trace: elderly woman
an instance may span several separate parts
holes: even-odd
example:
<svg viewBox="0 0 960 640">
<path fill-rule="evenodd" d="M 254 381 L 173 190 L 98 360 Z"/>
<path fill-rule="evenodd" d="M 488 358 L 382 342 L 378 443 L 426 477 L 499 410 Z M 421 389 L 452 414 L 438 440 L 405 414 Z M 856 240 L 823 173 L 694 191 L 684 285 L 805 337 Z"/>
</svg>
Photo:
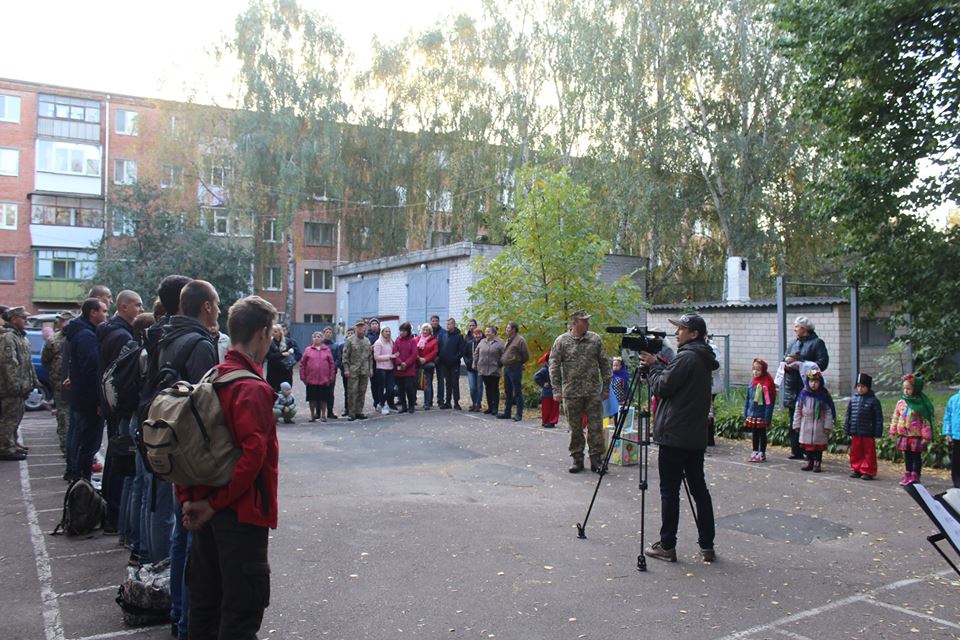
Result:
<svg viewBox="0 0 960 640">
<path fill-rule="evenodd" d="M 783 405 L 789 410 L 790 424 L 793 424 L 798 395 L 804 388 L 804 382 L 801 375 L 801 368 L 804 362 L 815 363 L 821 372 L 826 371 L 829 361 L 829 357 L 826 345 L 815 333 L 813 322 L 805 316 L 798 316 L 794 324 L 795 340 L 788 346 L 784 360 Z M 791 454 L 790 459 L 804 459 L 804 453 L 799 440 L 799 432 L 791 430 L 790 434 Z"/>
<path fill-rule="evenodd" d="M 423 410 L 431 410 L 433 402 L 433 381 L 439 349 L 437 341 L 433 334 L 433 329 L 430 323 L 424 323 L 421 327 L 420 337 L 418 341 L 418 365 L 424 376 L 423 399 Z"/>
<path fill-rule="evenodd" d="M 479 342 L 475 348 L 473 362 L 478 374 L 481 376 L 486 393 L 488 408 L 483 413 L 497 416 L 499 408 L 499 384 L 501 373 L 501 360 L 506 345 L 497 335 L 497 326 L 488 326 L 485 330 L 485 338 Z"/>
<path fill-rule="evenodd" d="M 316 331 L 312 335 L 312 344 L 305 349 L 302 356 L 300 367 L 300 377 L 306 387 L 306 398 L 310 408 L 310 422 L 314 422 L 318 418 L 324 423 L 327 419 L 327 414 L 332 408 L 328 403 L 328 399 L 333 396 L 330 392 L 336 376 L 336 364 L 330 348 L 324 341 L 323 333 Z"/>
</svg>

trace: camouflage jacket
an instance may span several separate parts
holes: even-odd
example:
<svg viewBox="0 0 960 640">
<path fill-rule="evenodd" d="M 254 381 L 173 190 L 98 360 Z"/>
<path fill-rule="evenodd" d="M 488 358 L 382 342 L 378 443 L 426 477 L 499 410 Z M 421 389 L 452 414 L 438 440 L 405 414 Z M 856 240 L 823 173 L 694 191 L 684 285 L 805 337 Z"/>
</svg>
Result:
<svg viewBox="0 0 960 640">
<path fill-rule="evenodd" d="M 66 344 L 66 338 L 63 331 L 57 331 L 50 339 L 46 341 L 41 353 L 41 362 L 46 369 L 50 378 L 51 383 L 55 389 L 59 387 L 63 378 L 63 355 Z"/>
<path fill-rule="evenodd" d="M 555 394 L 558 388 L 563 397 L 578 398 L 600 395 L 601 390 L 610 386 L 612 363 L 605 351 L 599 334 L 589 331 L 579 338 L 568 332 L 560 335 L 555 341 L 551 349 L 549 363 L 550 382 Z"/>
<path fill-rule="evenodd" d="M 365 336 L 359 336 L 355 335 L 346 339 L 343 350 L 342 357 L 343 370 L 351 376 L 364 375 L 369 375 L 371 371 L 372 349 L 370 342 Z"/>
<path fill-rule="evenodd" d="M 32 390 L 39 384 L 34 367 L 32 363 L 29 343 L 24 334 L 13 327 L 6 327 L 0 331 L 0 397 L 27 397 Z"/>
</svg>

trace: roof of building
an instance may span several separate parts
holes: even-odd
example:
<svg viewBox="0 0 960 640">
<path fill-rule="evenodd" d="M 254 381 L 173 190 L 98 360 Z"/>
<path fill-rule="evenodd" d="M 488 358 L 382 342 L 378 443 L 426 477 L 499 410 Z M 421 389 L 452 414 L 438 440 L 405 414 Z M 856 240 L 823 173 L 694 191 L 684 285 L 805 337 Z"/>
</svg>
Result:
<svg viewBox="0 0 960 640">
<path fill-rule="evenodd" d="M 362 261 L 354 262 L 339 266 L 334 269 L 334 275 L 340 277 L 377 272 L 406 267 L 417 264 L 425 264 L 439 261 L 480 256 L 493 256 L 501 252 L 504 246 L 477 243 L 465 241 L 438 247 Z"/>
<path fill-rule="evenodd" d="M 755 308 L 776 307 L 778 302 L 774 299 L 765 299 L 742 302 L 714 301 L 661 304 L 652 306 L 653 311 L 685 310 L 692 307 L 700 310 L 717 309 L 737 309 L 742 308 L 746 309 Z M 810 306 L 832 306 L 840 304 L 848 304 L 850 300 L 846 297 L 826 296 L 812 296 L 808 297 L 793 297 L 786 299 L 787 307 Z"/>
</svg>

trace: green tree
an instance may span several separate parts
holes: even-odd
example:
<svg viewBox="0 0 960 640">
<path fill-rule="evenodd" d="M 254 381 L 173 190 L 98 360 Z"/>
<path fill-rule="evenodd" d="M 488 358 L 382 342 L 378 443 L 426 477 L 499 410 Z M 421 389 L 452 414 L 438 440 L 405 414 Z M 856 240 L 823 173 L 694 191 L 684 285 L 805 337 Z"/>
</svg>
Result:
<svg viewBox="0 0 960 640">
<path fill-rule="evenodd" d="M 498 256 L 477 264 L 479 279 L 468 290 L 472 304 L 470 314 L 489 324 L 502 324 L 513 319 L 520 324 L 533 354 L 538 354 L 550 348 L 554 339 L 568 327 L 570 313 L 582 308 L 590 311 L 597 325 L 618 323 L 639 313 L 642 291 L 628 275 L 612 285 L 603 283 L 598 276 L 609 246 L 586 222 L 586 212 L 592 207 L 586 186 L 576 185 L 566 169 L 553 172 L 542 169 L 528 168 L 520 171 L 515 218 L 506 225 L 511 241 Z"/>
<path fill-rule="evenodd" d="M 150 308 L 159 282 L 169 274 L 180 274 L 209 281 L 217 289 L 224 309 L 240 298 L 252 292 L 253 251 L 249 245 L 212 235 L 181 214 L 172 212 L 167 206 L 165 190 L 143 181 L 129 186 L 112 187 L 108 204 L 112 225 L 97 249 L 97 272 L 90 283 L 105 284 L 115 292 L 125 289 L 135 290 L 143 297 L 145 305 Z"/>
<path fill-rule="evenodd" d="M 960 306 L 960 231 L 934 229 L 924 211 L 947 201 L 960 201 L 960 163 L 956 162 L 960 132 L 960 5 L 955 1 L 903 0 L 861 0 L 839 3 L 828 0 L 782 0 L 776 14 L 788 36 L 783 44 L 801 67 L 799 98 L 807 116 L 824 126 L 822 134 L 814 141 L 817 153 L 829 170 L 817 185 L 816 210 L 824 224 L 838 223 L 841 237 L 839 253 L 844 256 L 849 277 L 861 283 L 864 302 L 876 309 L 893 307 L 895 322 L 906 324 L 920 369 L 942 365 L 960 342 L 960 324 L 946 320 L 956 316 Z"/>
</svg>

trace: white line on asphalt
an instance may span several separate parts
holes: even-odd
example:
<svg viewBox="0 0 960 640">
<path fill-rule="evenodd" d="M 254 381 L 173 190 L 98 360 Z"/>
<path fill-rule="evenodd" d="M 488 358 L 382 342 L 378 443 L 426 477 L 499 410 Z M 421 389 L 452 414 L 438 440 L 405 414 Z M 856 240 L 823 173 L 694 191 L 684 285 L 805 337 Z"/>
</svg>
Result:
<svg viewBox="0 0 960 640">
<path fill-rule="evenodd" d="M 812 640 L 812 639 L 802 635 L 793 632 L 777 628 L 779 629 L 774 629 L 775 632 L 790 638 L 794 640 Z"/>
<path fill-rule="evenodd" d="M 51 556 L 52 560 L 68 559 L 112 553 L 124 551 L 128 550 L 124 547 L 117 546 L 117 547 L 109 549 L 64 555 Z"/>
<path fill-rule="evenodd" d="M 922 612 L 919 612 L 903 607 L 877 600 L 871 597 L 865 600 L 867 603 L 882 607 L 920 618 L 922 618 L 940 625 L 956 629 L 960 629 L 960 625 Z"/>
<path fill-rule="evenodd" d="M 94 635 L 71 639 L 72 640 L 106 640 L 112 638 L 127 636 L 133 635 L 148 631 L 154 631 L 161 627 L 155 626 L 148 626 L 121 630 Z"/>
<path fill-rule="evenodd" d="M 61 512 L 62 511 L 62 507 L 58 507 L 56 508 L 41 509 L 35 510 L 35 513 L 59 512 Z"/>
<path fill-rule="evenodd" d="M 35 480 L 51 480 L 53 479 L 62 480 L 62 475 L 56 475 L 54 476 L 47 476 L 33 477 L 30 479 Z"/>
<path fill-rule="evenodd" d="M 118 585 L 110 585 L 110 586 L 95 588 L 79 590 L 71 592 L 65 592 L 57 595 L 58 598 L 70 597 L 75 596 L 106 591 L 115 591 L 118 589 Z"/>
<path fill-rule="evenodd" d="M 36 463 L 29 465 L 32 467 L 56 466 L 58 466 L 62 467 L 66 464 L 65 461 L 64 462 L 48 463 Z"/>
<path fill-rule="evenodd" d="M 925 581 L 933 577 L 938 577 L 950 574 L 949 570 L 929 575 L 919 578 L 902 580 L 879 587 L 862 594 L 852 596 L 817 607 L 781 618 L 772 622 L 760 625 L 724 636 L 717 640 L 736 640 L 769 630 L 778 630 L 777 627 L 804 619 L 854 603 L 867 601 L 877 594 L 886 591 L 898 589 Z"/>
<path fill-rule="evenodd" d="M 58 457 L 63 458 L 63 455 L 60 453 L 52 453 L 50 454 L 28 454 L 31 459 L 35 458 L 46 457 Z"/>
<path fill-rule="evenodd" d="M 38 522 L 37 513 L 33 504 L 28 465 L 26 461 L 20 461 L 20 470 L 21 486 L 35 559 L 38 578 L 40 585 L 45 636 L 46 640 L 63 640 L 64 636 L 57 596 L 53 588 L 51 566 L 43 535 Z"/>
</svg>

